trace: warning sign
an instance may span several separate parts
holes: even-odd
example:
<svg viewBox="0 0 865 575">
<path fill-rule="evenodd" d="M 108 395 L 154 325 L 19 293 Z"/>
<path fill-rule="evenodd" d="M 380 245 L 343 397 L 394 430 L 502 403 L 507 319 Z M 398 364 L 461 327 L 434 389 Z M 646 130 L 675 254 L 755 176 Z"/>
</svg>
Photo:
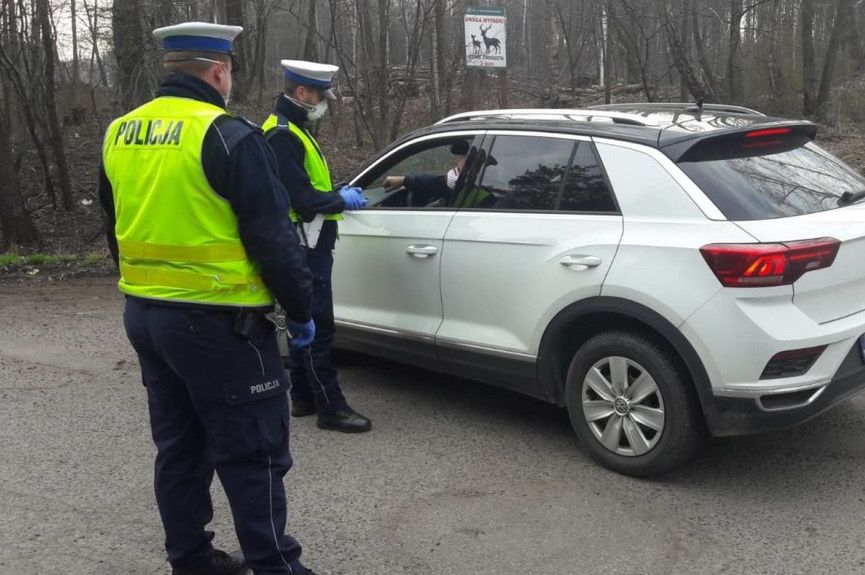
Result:
<svg viewBox="0 0 865 575">
<path fill-rule="evenodd" d="M 484 7 L 467 7 L 464 19 L 466 47 L 466 67 L 481 68 L 506 68 L 506 13 L 504 8 Z"/>
</svg>

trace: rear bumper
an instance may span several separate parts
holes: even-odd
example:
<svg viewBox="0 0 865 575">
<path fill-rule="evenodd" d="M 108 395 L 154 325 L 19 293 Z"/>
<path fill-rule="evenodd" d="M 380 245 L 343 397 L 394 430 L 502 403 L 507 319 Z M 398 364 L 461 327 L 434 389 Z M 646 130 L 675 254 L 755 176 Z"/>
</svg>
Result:
<svg viewBox="0 0 865 575">
<path fill-rule="evenodd" d="M 865 362 L 857 345 L 853 345 L 839 368 L 828 384 L 793 391 L 783 394 L 757 395 L 750 397 L 731 397 L 715 396 L 703 404 L 706 422 L 712 435 L 719 436 L 739 435 L 780 430 L 796 426 L 865 390 Z"/>
</svg>

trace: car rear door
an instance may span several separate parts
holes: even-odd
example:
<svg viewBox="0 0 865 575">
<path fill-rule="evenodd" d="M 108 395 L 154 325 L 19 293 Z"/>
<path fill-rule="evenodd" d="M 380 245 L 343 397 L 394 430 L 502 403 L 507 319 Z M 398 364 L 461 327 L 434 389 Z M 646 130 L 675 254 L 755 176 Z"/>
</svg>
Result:
<svg viewBox="0 0 865 575">
<path fill-rule="evenodd" d="M 558 311 L 572 302 L 598 295 L 622 234 L 623 222 L 592 144 L 587 137 L 541 133 L 490 131 L 485 137 L 474 182 L 454 202 L 460 206 L 445 234 L 442 261 L 442 295 L 444 319 L 435 337 L 441 358 L 470 366 L 479 362 L 499 366 L 502 373 L 523 371 L 526 376 L 533 377 L 540 339 L 547 324 Z"/>
</svg>

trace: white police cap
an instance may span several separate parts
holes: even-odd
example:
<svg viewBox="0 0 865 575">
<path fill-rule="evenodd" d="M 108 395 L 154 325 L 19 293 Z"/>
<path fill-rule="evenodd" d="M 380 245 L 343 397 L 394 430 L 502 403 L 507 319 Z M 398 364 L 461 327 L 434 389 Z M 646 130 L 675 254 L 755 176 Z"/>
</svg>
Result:
<svg viewBox="0 0 865 575">
<path fill-rule="evenodd" d="M 298 60 L 282 60 L 280 63 L 283 69 L 284 77 L 301 85 L 317 88 L 322 90 L 328 99 L 335 100 L 336 96 L 331 88 L 334 76 L 338 72 L 339 67 L 334 65 Z"/>
<path fill-rule="evenodd" d="M 244 30 L 241 26 L 222 25 L 203 22 L 185 22 L 183 23 L 159 28 L 153 31 L 153 36 L 162 42 L 165 51 L 201 51 L 231 54 L 235 37 Z"/>
</svg>

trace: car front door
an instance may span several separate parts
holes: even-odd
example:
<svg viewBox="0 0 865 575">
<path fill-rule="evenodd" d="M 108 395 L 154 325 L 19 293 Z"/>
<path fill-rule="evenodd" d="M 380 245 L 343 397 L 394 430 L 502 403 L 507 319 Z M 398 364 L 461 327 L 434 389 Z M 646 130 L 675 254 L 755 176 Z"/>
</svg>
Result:
<svg viewBox="0 0 865 575">
<path fill-rule="evenodd" d="M 623 229 L 622 217 L 607 184 L 592 143 L 585 137 L 534 133 L 490 131 L 485 137 L 473 186 L 466 186 L 453 204 L 459 206 L 445 235 L 441 274 L 444 319 L 435 337 L 441 359 L 470 366 L 493 366 L 504 378 L 533 379 L 540 338 L 553 315 L 569 304 L 600 293 L 603 280 L 613 260 Z"/>
<path fill-rule="evenodd" d="M 446 175 L 455 162 L 450 146 L 459 141 L 472 143 L 478 132 L 455 132 L 420 138 L 398 147 L 386 154 L 352 180 L 351 184 L 362 187 L 370 200 L 370 207 L 364 210 L 344 213 L 344 220 L 340 224 L 340 239 L 336 248 L 333 287 L 338 344 L 431 366 L 437 364 L 434 336 L 442 321 L 440 266 L 444 235 L 455 213 L 454 208 L 448 206 L 451 193 L 446 185 Z M 384 180 L 389 176 L 406 177 L 406 184 L 385 192 Z"/>
</svg>

